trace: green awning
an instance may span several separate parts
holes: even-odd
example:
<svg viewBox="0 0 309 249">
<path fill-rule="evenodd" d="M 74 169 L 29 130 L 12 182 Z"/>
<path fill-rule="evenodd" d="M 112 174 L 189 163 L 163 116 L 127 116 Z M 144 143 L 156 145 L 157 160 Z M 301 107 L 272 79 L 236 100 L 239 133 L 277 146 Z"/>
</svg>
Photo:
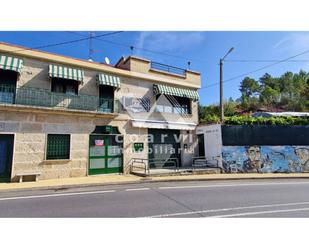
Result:
<svg viewBox="0 0 309 249">
<path fill-rule="evenodd" d="M 23 66 L 23 60 L 18 58 L 8 56 L 4 55 L 0 55 L 0 69 L 6 70 L 10 70 L 15 71 L 19 73 L 20 73 Z"/>
<path fill-rule="evenodd" d="M 111 86 L 116 88 L 120 88 L 120 79 L 119 77 L 107 74 L 104 74 L 102 73 L 97 75 L 97 78 L 99 85 L 106 85 Z"/>
<path fill-rule="evenodd" d="M 52 77 L 68 79 L 75 80 L 81 82 L 83 82 L 84 76 L 84 71 L 79 69 L 72 68 L 56 65 L 49 65 L 49 76 Z"/>
<path fill-rule="evenodd" d="M 197 91 L 188 89 L 173 87 L 164 85 L 156 84 L 155 83 L 153 90 L 155 95 L 162 94 L 189 98 L 195 100 L 199 100 L 199 96 Z"/>
</svg>

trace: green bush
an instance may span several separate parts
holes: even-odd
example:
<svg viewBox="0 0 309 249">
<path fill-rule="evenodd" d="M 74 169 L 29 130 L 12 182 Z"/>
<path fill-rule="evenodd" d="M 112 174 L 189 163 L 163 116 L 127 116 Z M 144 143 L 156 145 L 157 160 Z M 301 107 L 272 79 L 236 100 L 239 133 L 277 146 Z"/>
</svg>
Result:
<svg viewBox="0 0 309 249">
<path fill-rule="evenodd" d="M 226 117 L 224 123 L 228 125 L 309 125 L 309 118 L 307 117 L 257 117 L 257 118 L 249 116 L 234 116 L 230 117 Z"/>
<path fill-rule="evenodd" d="M 207 124 L 220 123 L 220 119 L 217 115 L 213 114 L 207 114 L 199 121 L 202 123 Z"/>
</svg>

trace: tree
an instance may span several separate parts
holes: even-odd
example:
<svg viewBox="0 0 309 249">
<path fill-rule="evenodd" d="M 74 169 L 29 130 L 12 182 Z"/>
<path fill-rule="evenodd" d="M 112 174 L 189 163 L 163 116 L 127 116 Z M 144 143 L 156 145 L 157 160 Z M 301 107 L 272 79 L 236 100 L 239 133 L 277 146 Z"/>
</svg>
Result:
<svg viewBox="0 0 309 249">
<path fill-rule="evenodd" d="M 241 81 L 240 86 L 241 97 L 234 101 L 231 97 L 230 99 L 224 103 L 224 110 L 225 116 L 234 116 L 238 113 L 246 113 L 250 111 L 255 111 L 263 107 L 269 110 L 276 108 L 287 111 L 298 111 L 309 112 L 309 73 L 301 69 L 297 74 L 289 71 L 278 77 L 273 77 L 267 73 L 262 76 L 258 81 L 250 77 L 246 77 Z M 216 123 L 220 121 L 220 111 L 218 105 L 211 105 L 207 106 L 201 106 L 199 114 L 201 122 Z"/>
<path fill-rule="evenodd" d="M 309 111 L 309 78 L 307 78 L 305 82 L 301 85 L 300 89 L 299 106 L 300 111 Z"/>
<path fill-rule="evenodd" d="M 257 95 L 258 97 L 260 91 L 260 87 L 259 83 L 255 79 L 248 77 L 247 77 L 243 79 L 240 84 L 241 100 L 241 107 L 245 110 L 249 110 L 256 109 L 257 107 Z"/>
<path fill-rule="evenodd" d="M 259 81 L 261 84 L 262 89 L 267 87 L 267 86 L 277 91 L 280 91 L 280 87 L 279 80 L 280 79 L 272 77 L 270 74 L 267 73 L 263 75 L 259 80 Z"/>
<path fill-rule="evenodd" d="M 261 84 L 260 97 L 260 101 L 268 106 L 271 104 L 274 105 L 279 102 L 280 98 L 280 82 L 278 78 L 274 78 L 269 74 L 267 73 L 263 75 L 259 80 Z"/>
<path fill-rule="evenodd" d="M 253 78 L 247 77 L 243 79 L 240 84 L 240 89 L 239 89 L 243 98 L 245 98 L 249 99 L 259 93 L 260 87 L 258 81 L 254 80 Z"/>
<path fill-rule="evenodd" d="M 261 95 L 261 99 L 262 103 L 266 104 L 268 106 L 273 105 L 277 102 L 279 94 L 279 91 L 268 86 L 267 86 L 262 90 Z"/>
<path fill-rule="evenodd" d="M 279 87 L 281 95 L 285 96 L 285 95 L 289 97 L 290 99 L 293 97 L 294 87 L 294 74 L 291 72 L 286 72 L 278 79 L 279 83 Z"/>
</svg>

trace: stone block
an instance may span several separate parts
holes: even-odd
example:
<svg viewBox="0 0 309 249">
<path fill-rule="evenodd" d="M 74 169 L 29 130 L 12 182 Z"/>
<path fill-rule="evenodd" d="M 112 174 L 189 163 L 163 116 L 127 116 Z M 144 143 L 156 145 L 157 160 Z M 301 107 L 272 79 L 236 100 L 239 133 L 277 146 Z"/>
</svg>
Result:
<svg viewBox="0 0 309 249">
<path fill-rule="evenodd" d="M 5 122 L 4 124 L 4 128 L 3 132 L 19 132 L 20 130 L 20 123 L 14 122 Z"/>
<path fill-rule="evenodd" d="M 40 133 L 42 132 L 42 128 L 43 128 L 42 124 L 38 123 L 21 123 L 21 132 L 28 133 Z"/>
<path fill-rule="evenodd" d="M 87 176 L 87 170 L 85 169 L 74 169 L 70 171 L 70 177 L 80 177 Z"/>
<path fill-rule="evenodd" d="M 44 153 L 38 153 L 40 152 L 34 153 L 25 153 L 15 152 L 14 155 L 14 168 L 16 163 L 25 163 L 34 164 L 38 164 L 44 160 Z"/>
</svg>

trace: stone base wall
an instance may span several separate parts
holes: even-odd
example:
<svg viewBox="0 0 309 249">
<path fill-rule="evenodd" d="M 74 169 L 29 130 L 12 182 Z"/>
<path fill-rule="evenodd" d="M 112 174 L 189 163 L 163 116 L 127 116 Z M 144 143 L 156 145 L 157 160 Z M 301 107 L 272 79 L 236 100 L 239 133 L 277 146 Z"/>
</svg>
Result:
<svg viewBox="0 0 309 249">
<path fill-rule="evenodd" d="M 46 134 L 42 133 L 15 133 L 15 143 L 13 156 L 12 181 L 16 181 L 17 179 L 16 174 L 21 172 L 34 171 L 41 172 L 41 175 L 39 179 L 49 179 L 87 176 L 88 162 L 88 153 L 89 135 L 85 134 L 71 134 L 71 141 L 70 160 L 45 160 L 46 144 Z"/>
<path fill-rule="evenodd" d="M 41 172 L 40 179 L 49 179 L 87 176 L 88 172 L 89 135 L 94 131 L 96 126 L 101 126 L 108 125 L 118 127 L 119 132 L 123 135 L 123 174 L 129 174 L 133 158 L 141 158 L 148 159 L 148 129 L 144 128 L 134 128 L 129 120 L 118 117 L 113 118 L 102 115 L 102 117 L 72 114 L 64 112 L 55 111 L 48 114 L 31 112 L 27 109 L 19 112 L 15 110 L 0 110 L 0 134 L 14 134 L 14 147 L 12 169 L 11 180 L 16 181 L 17 179 L 16 174 L 20 172 L 33 171 Z M 71 134 L 70 160 L 46 160 L 46 150 L 47 134 Z M 184 135 L 181 144 L 182 149 L 185 143 L 188 149 L 182 153 L 182 161 L 184 166 L 189 166 L 192 160 L 192 156 L 196 155 L 196 141 L 191 141 L 188 139 L 189 135 L 186 131 L 182 131 Z M 144 143 L 144 150 L 136 153 L 133 149 L 133 143 Z"/>
<path fill-rule="evenodd" d="M 140 129 L 134 128 L 128 120 L 120 120 L 108 118 L 91 117 L 76 115 L 71 115 L 60 113 L 53 113 L 49 114 L 25 112 L 7 111 L 0 111 L 0 134 L 14 134 L 14 147 L 12 169 L 11 180 L 16 181 L 17 179 L 16 174 L 20 172 L 31 171 L 37 171 L 42 173 L 39 179 L 49 179 L 88 176 L 88 168 L 89 136 L 93 132 L 96 126 L 110 125 L 117 127 L 119 131 L 123 136 L 124 155 L 123 158 L 123 173 L 128 174 L 130 171 L 131 159 L 137 157 L 148 158 L 147 129 Z M 46 160 L 46 148 L 47 134 L 71 134 L 70 160 Z M 139 153 L 133 151 L 133 142 L 143 142 L 145 150 Z"/>
</svg>

